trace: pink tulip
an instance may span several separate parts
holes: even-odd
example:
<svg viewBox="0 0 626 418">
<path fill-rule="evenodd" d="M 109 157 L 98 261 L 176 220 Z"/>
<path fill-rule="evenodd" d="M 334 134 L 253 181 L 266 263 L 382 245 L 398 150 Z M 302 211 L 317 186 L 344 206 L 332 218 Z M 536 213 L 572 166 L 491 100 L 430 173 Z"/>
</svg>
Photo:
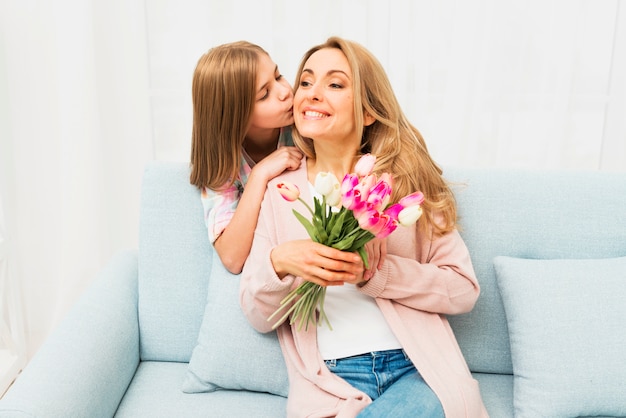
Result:
<svg viewBox="0 0 626 418">
<path fill-rule="evenodd" d="M 365 210 L 357 215 L 355 212 L 355 217 L 358 222 L 360 227 L 370 232 L 375 235 L 383 228 L 386 222 L 386 219 L 382 218 L 380 212 L 373 210 Z"/>
<path fill-rule="evenodd" d="M 398 203 L 404 207 L 416 206 L 422 204 L 424 200 L 424 196 L 422 192 L 418 191 L 408 195 L 402 198 Z"/>
<path fill-rule="evenodd" d="M 393 219 L 397 220 L 400 212 L 405 208 L 400 204 L 398 203 L 392 205 L 385 209 L 383 213 Z"/>
<path fill-rule="evenodd" d="M 359 190 L 361 194 L 363 200 L 367 200 L 372 188 L 377 184 L 377 179 L 375 175 L 371 174 L 361 178 L 359 183 L 354 187 Z"/>
<path fill-rule="evenodd" d="M 365 201 L 359 200 L 359 201 L 354 204 L 353 204 L 352 208 L 353 216 L 357 219 L 366 213 L 377 212 L 372 206 L 372 205 Z"/>
<path fill-rule="evenodd" d="M 370 232 L 378 238 L 385 238 L 396 229 L 398 224 L 396 220 L 385 214 L 374 210 L 363 212 L 357 219 L 361 228 Z"/>
<path fill-rule="evenodd" d="M 398 225 L 398 221 L 389 218 L 383 229 L 375 236 L 380 239 L 386 238 L 389 235 L 396 229 Z"/>
<path fill-rule="evenodd" d="M 371 188 L 370 192 L 366 200 L 373 205 L 376 210 L 382 210 L 390 200 L 390 196 L 392 191 L 390 185 L 384 181 L 378 181 L 375 186 Z"/>
<path fill-rule="evenodd" d="M 372 172 L 376 159 L 375 155 L 370 154 L 362 155 L 355 165 L 355 172 L 359 177 L 363 177 L 368 175 Z"/>
<path fill-rule="evenodd" d="M 360 193 L 356 189 L 351 189 L 341 195 L 341 202 L 342 206 L 349 210 L 353 210 L 360 201 Z"/>
<path fill-rule="evenodd" d="M 298 199 L 300 195 L 299 188 L 295 184 L 287 182 L 282 182 L 277 184 L 277 189 L 278 187 L 279 192 L 284 199 L 290 202 L 292 202 Z"/>
<path fill-rule="evenodd" d="M 391 175 L 389 173 L 385 172 L 381 174 L 379 178 L 379 181 L 383 181 L 390 185 L 390 187 L 393 187 L 393 179 Z"/>
<path fill-rule="evenodd" d="M 347 194 L 349 190 L 350 191 L 354 189 L 359 183 L 359 178 L 354 174 L 346 174 L 343 179 L 341 185 L 341 191 L 342 195 Z"/>
</svg>

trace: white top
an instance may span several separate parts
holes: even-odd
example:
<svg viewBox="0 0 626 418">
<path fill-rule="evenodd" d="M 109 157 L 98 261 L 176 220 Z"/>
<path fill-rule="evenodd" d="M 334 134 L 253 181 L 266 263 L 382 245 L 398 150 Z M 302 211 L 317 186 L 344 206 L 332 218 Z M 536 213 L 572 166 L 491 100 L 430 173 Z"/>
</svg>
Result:
<svg viewBox="0 0 626 418">
<path fill-rule="evenodd" d="M 326 323 L 318 324 L 317 336 L 318 340 L 318 347 L 323 359 L 327 360 L 347 357 L 364 353 L 401 348 L 401 345 L 391 330 L 384 318 L 374 299 L 358 291 L 355 285 L 348 284 L 341 286 L 327 286 L 324 309 L 333 330 L 329 329 Z"/>
<path fill-rule="evenodd" d="M 319 323 L 317 330 L 318 347 L 322 357 L 326 360 L 348 357 L 369 352 L 402 348 L 401 344 L 392 332 L 374 299 L 361 292 L 353 284 L 345 284 L 341 286 L 331 286 L 327 287 L 324 305 L 325 312 L 333 329 L 329 329 L 326 323 Z M 310 183 L 311 194 L 321 199 L 321 197 Z"/>
</svg>

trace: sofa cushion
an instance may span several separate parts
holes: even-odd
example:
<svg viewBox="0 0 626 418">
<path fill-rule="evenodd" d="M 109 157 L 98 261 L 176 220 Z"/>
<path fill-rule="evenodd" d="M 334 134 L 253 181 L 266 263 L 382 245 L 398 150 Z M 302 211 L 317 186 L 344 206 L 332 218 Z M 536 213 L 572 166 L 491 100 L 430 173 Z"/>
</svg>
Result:
<svg viewBox="0 0 626 418">
<path fill-rule="evenodd" d="M 539 416 L 593 416 L 597 415 L 626 416 L 626 363 L 623 358 L 626 351 L 626 334 L 623 329 L 626 318 L 626 257 L 601 259 L 569 259 L 535 260 L 500 256 L 494 259 L 497 283 L 501 293 L 509 330 L 514 376 L 514 401 L 516 416 L 522 417 Z"/>
<path fill-rule="evenodd" d="M 140 351 L 142 360 L 188 362 L 196 342 L 206 302 L 206 294 L 211 261 L 210 246 L 203 218 L 203 212 L 199 189 L 189 183 L 189 164 L 153 161 L 146 166 L 142 183 L 138 270 L 138 312 L 140 327 Z"/>
<path fill-rule="evenodd" d="M 472 373 L 472 376 L 478 381 L 483 402 L 490 417 L 495 418 L 499 418 L 514 417 L 513 396 L 513 375 L 505 374 L 481 373 Z"/>
<path fill-rule="evenodd" d="M 287 396 L 289 384 L 286 367 L 278 341 L 276 333 L 261 334 L 252 327 L 244 316 L 239 304 L 239 277 L 227 271 L 214 250 L 211 275 L 209 281 L 207 302 L 197 344 L 193 351 L 182 390 L 187 393 L 210 392 L 219 389 L 241 389 Z"/>
<path fill-rule="evenodd" d="M 545 259 L 573 259 L 618 257 L 626 255 L 626 216 L 622 216 L 626 202 L 626 175 L 607 172 L 497 169 L 450 168 L 445 169 L 444 174 L 453 184 L 459 211 L 460 232 L 468 247 L 481 289 L 481 294 L 473 310 L 469 313 L 450 317 L 450 323 L 470 368 L 473 372 L 513 374 L 504 308 L 497 286 L 493 263 L 494 257 L 501 255 L 522 258 Z"/>
<path fill-rule="evenodd" d="M 159 417 L 202 418 L 210 417 L 249 418 L 286 418 L 286 406 L 287 400 L 283 397 L 269 394 L 240 391 L 219 391 L 208 393 L 187 394 L 180 391 L 180 384 L 187 372 L 187 364 L 175 362 L 141 362 L 131 383 L 115 415 L 116 418 Z"/>
</svg>

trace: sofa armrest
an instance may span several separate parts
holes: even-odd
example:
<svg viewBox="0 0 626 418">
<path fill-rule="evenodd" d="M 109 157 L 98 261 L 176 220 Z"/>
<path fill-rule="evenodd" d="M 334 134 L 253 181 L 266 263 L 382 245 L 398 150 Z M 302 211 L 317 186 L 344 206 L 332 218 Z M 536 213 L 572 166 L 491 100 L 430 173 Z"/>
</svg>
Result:
<svg viewBox="0 0 626 418">
<path fill-rule="evenodd" d="M 113 417 L 139 363 L 139 335 L 137 313 L 137 251 L 123 251 L 116 255 L 106 266 L 42 346 L 0 401 L 0 417 L 90 417 Z"/>
</svg>

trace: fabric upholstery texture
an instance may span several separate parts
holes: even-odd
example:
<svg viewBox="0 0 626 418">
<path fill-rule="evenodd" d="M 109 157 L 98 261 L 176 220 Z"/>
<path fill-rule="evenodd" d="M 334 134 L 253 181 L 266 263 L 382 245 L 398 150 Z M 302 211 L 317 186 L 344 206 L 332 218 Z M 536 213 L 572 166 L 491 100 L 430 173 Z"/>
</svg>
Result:
<svg viewBox="0 0 626 418">
<path fill-rule="evenodd" d="M 238 278 L 218 268 L 204 223 L 199 191 L 189 183 L 189 163 L 151 161 L 145 169 L 142 188 L 138 252 L 124 252 L 113 259 L 43 345 L 0 402 L 0 418 L 126 417 L 215 416 L 242 417 L 284 417 L 286 398 L 263 392 L 284 393 L 286 377 L 273 378 L 285 368 L 274 335 L 255 335 L 238 311 Z M 497 282 L 507 280 L 496 276 L 494 258 L 501 255 L 519 259 L 556 260 L 616 259 L 626 256 L 626 173 L 449 168 L 444 167 L 444 176 L 452 182 L 459 209 L 461 233 L 469 249 L 481 288 L 481 296 L 471 313 L 448 318 L 467 362 L 480 386 L 486 408 L 493 418 L 514 417 L 514 400 L 530 398 L 512 372 L 533 372 L 525 350 L 522 357 L 518 354 L 521 345 L 539 341 L 554 342 L 552 335 L 535 339 L 538 329 L 521 330 L 506 319 L 515 302 L 505 304 Z M 567 288 L 577 281 L 588 299 L 559 314 L 581 324 L 568 335 L 561 335 L 560 356 L 578 356 L 567 374 L 586 372 L 585 379 L 559 382 L 558 395 L 581 387 L 607 390 L 593 400 L 582 394 L 567 410 L 587 414 L 600 403 L 616 406 L 608 397 L 614 388 L 615 372 L 624 375 L 621 362 L 603 375 L 593 375 L 593 368 L 608 369 L 606 361 L 614 359 L 615 335 L 607 328 L 622 311 L 606 310 L 615 301 L 596 288 L 616 286 L 609 275 L 594 274 L 569 280 L 559 288 L 559 295 L 575 291 Z M 529 302 L 528 308 L 539 311 L 548 298 L 537 294 L 556 291 L 551 284 L 563 277 L 560 270 L 538 283 L 536 290 L 520 289 L 536 299 Z M 196 365 L 199 349 L 209 360 L 198 370 L 200 390 L 224 389 L 200 393 L 185 393 L 182 389 Z M 576 352 L 580 332 L 598 339 L 583 339 L 582 344 L 594 344 L 602 359 L 581 359 L 586 353 Z M 546 314 L 542 327 L 563 334 Z M 598 329 L 590 327 L 588 318 L 600 314 Z M 565 301 L 556 299 L 549 307 L 566 310 Z M 604 298 L 598 309 L 591 309 L 592 296 Z M 534 408 L 543 400 L 538 397 L 527 402 Z M 527 322 L 533 312 L 516 315 Z M 540 374 L 532 376 L 546 386 L 546 380 Z M 202 338 L 207 340 L 207 348 L 198 349 Z M 231 387 L 247 387 L 251 390 L 224 390 Z M 535 269 L 531 264 L 512 270 Z M 557 361 L 550 368 L 563 368 Z M 514 284 L 508 290 L 517 293 Z M 602 411 L 603 416 L 617 415 Z"/>
<path fill-rule="evenodd" d="M 502 338 L 508 334 L 503 305 L 496 282 L 493 260 L 496 256 L 542 259 L 567 258 L 604 258 L 626 256 L 626 175 L 622 173 L 501 169 L 468 169 L 444 167 L 444 175 L 452 184 L 458 204 L 461 233 L 468 247 L 481 288 L 481 295 L 474 309 L 468 314 L 450 317 L 450 322 L 470 368 L 473 372 L 513 374 L 508 338 Z"/>
<path fill-rule="evenodd" d="M 289 385 L 287 371 L 275 331 L 264 335 L 259 333 L 248 323 L 239 305 L 239 276 L 228 272 L 219 260 L 219 256 L 214 252 L 206 306 L 197 344 L 193 351 L 183 386 L 183 391 L 188 393 L 209 392 L 220 389 L 246 389 L 252 391 L 271 393 L 287 397 Z"/>
<path fill-rule="evenodd" d="M 502 295 L 509 331 L 514 374 L 514 404 L 516 417 L 564 417 L 605 415 L 612 416 L 626 416 L 626 334 L 623 329 L 626 319 L 626 258 L 532 260 L 497 256 L 494 261 L 498 285 Z"/>
<path fill-rule="evenodd" d="M 131 384 L 119 408 L 115 414 L 115 418 L 159 417 L 166 418 L 172 417 L 189 418 L 223 417 L 232 418 L 286 418 L 286 398 L 265 393 L 233 390 L 221 390 L 210 393 L 200 393 L 188 394 L 180 391 L 180 383 L 185 377 L 188 368 L 186 363 L 164 362 L 155 362 L 151 361 L 141 363 Z"/>
<path fill-rule="evenodd" d="M 138 309 L 140 326 L 141 360 L 154 360 L 188 362 L 192 351 L 196 344 L 206 300 L 212 258 L 205 225 L 199 190 L 189 183 L 189 165 L 161 162 L 154 162 L 146 167 L 142 184 L 141 211 L 139 230 L 139 273 L 138 288 L 139 292 Z"/>
</svg>

